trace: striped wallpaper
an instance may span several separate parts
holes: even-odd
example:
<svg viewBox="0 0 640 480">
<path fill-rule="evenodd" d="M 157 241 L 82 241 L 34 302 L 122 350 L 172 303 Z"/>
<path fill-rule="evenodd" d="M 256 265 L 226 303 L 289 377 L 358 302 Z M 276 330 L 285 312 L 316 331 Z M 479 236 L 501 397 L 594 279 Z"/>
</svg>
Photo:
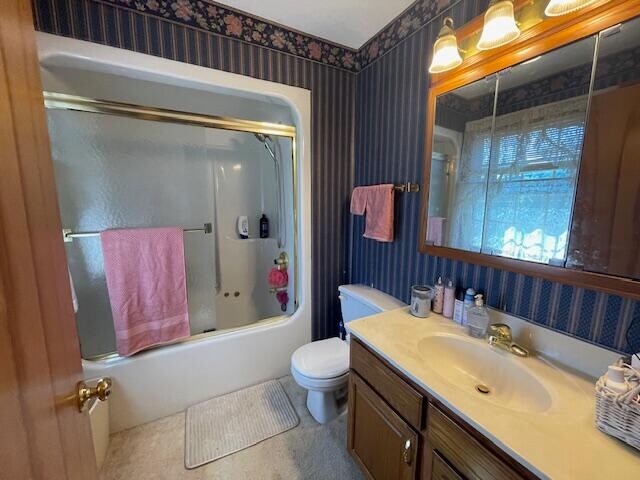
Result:
<svg viewBox="0 0 640 480">
<path fill-rule="evenodd" d="M 416 283 L 433 283 L 438 275 L 454 278 L 459 285 L 471 286 L 486 292 L 489 304 L 543 325 L 618 351 L 640 350 L 640 302 L 513 273 L 417 253 L 417 241 L 419 222 L 420 194 L 403 193 L 397 196 L 396 215 L 396 242 L 384 244 L 362 238 L 363 222 L 361 217 L 353 217 L 352 231 L 347 210 L 351 186 L 376 183 L 421 181 L 426 105 L 428 55 L 444 15 L 451 15 L 459 26 L 485 11 L 489 0 L 459 0 L 444 10 L 447 0 L 420 0 L 365 45 L 358 54 L 364 67 L 356 74 L 299 56 L 220 35 L 185 22 L 171 21 L 125 8 L 126 2 L 86 0 L 34 0 L 37 29 L 44 31 L 309 89 L 312 93 L 313 339 L 336 335 L 339 312 L 336 289 L 339 284 L 348 281 L 372 285 L 405 301 L 409 301 L 409 287 Z M 633 320 L 634 348 L 625 342 L 624 333 Z"/>
<path fill-rule="evenodd" d="M 347 71 L 289 54 L 239 41 L 153 16 L 91 0 L 34 0 L 36 28 L 45 32 L 94 42 L 294 86 L 309 89 L 312 95 L 312 216 L 313 306 L 312 337 L 317 339 L 336 335 L 339 316 L 339 306 L 336 293 L 337 286 L 346 280 L 349 223 L 347 204 L 352 183 L 354 119 L 355 107 L 355 75 Z"/>
<path fill-rule="evenodd" d="M 403 193 L 396 195 L 396 241 L 388 245 L 362 238 L 363 217 L 353 217 L 353 231 L 351 281 L 371 285 L 408 302 L 411 284 L 433 284 L 439 275 L 454 279 L 459 286 L 471 286 L 486 293 L 488 304 L 534 322 L 617 351 L 640 351 L 640 302 L 532 277 L 418 253 L 420 194 Z M 428 59 L 431 47 L 441 25 L 441 18 L 437 17 L 388 53 L 359 72 L 357 84 L 356 157 L 355 185 L 395 182 L 421 182 L 422 174 L 426 105 Z M 460 26 L 482 12 L 487 2 L 475 0 L 463 0 L 442 13 L 452 16 Z M 625 342 L 625 331 L 633 320 L 631 335 L 634 345 Z"/>
</svg>

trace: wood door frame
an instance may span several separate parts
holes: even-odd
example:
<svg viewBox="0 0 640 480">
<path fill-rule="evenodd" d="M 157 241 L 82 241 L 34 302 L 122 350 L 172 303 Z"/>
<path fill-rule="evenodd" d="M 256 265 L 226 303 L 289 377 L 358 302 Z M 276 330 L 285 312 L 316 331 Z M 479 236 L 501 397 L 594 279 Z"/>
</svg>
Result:
<svg viewBox="0 0 640 480">
<path fill-rule="evenodd" d="M 427 110 L 423 166 L 424 164 L 418 245 L 419 252 L 533 276 L 585 288 L 598 290 L 635 299 L 640 299 L 640 282 L 629 279 L 602 274 L 548 265 L 427 244 L 426 237 L 433 133 L 435 121 L 435 103 L 438 96 L 545 53 L 594 34 L 640 15 L 640 0 L 603 0 L 576 12 L 560 17 L 547 18 L 523 32 L 517 40 L 503 47 L 470 55 L 459 67 L 451 71 L 432 76 L 427 97 Z M 456 33 L 459 42 L 467 41 L 477 35 L 483 24 L 483 14 L 459 29 Z M 515 5 L 516 12 L 530 4 L 530 0 L 516 0 Z"/>
<path fill-rule="evenodd" d="M 65 251 L 60 233 L 61 227 L 43 100 L 31 5 L 30 0 L 8 0 L 2 3 L 0 19 L 0 153 L 0 357 L 3 367 L 0 374 L 0 407 L 3 427 L 0 431 L 2 478 L 65 479 L 96 479 L 96 467 L 88 413 L 79 414 L 76 406 L 75 385 L 82 377 L 80 352 L 71 298 Z"/>
</svg>

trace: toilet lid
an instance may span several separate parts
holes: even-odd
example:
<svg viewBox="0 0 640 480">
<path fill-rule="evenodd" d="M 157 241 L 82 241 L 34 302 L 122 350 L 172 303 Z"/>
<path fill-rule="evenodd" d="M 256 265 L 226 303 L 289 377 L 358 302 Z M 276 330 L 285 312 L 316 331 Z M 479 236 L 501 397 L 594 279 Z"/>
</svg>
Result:
<svg viewBox="0 0 640 480">
<path fill-rule="evenodd" d="M 327 339 L 313 342 L 305 345 L 297 349 L 292 356 L 292 365 L 301 375 L 312 378 L 321 379 L 333 378 L 344 374 L 348 371 L 349 365 L 349 345 L 337 337 Z"/>
</svg>

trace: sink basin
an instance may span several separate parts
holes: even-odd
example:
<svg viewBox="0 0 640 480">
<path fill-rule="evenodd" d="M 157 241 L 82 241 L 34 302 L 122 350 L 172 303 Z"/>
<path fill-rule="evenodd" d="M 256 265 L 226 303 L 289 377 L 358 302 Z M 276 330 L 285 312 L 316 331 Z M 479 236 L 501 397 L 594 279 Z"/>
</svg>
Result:
<svg viewBox="0 0 640 480">
<path fill-rule="evenodd" d="M 497 350 L 488 345 L 469 338 L 446 334 L 438 334 L 425 337 L 418 342 L 418 350 L 427 367 L 448 383 L 472 395 L 502 407 L 521 412 L 540 413 L 548 410 L 552 404 L 552 396 L 543 384 L 523 365 L 528 359 L 520 359 L 508 352 Z"/>
</svg>

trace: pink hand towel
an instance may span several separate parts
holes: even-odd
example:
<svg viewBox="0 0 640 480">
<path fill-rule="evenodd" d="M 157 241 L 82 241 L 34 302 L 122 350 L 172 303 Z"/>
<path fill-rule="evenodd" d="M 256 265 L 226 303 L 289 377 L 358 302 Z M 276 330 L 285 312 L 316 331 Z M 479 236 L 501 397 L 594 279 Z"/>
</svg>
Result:
<svg viewBox="0 0 640 480">
<path fill-rule="evenodd" d="M 150 228 L 138 229 L 107 230 L 101 233 L 104 266 L 114 323 L 118 354 L 128 356 L 149 347 L 173 342 L 190 335 L 187 301 L 183 230 L 179 228 Z"/>
<path fill-rule="evenodd" d="M 428 217 L 427 232 L 427 241 L 432 243 L 435 246 L 442 246 L 444 237 L 445 227 L 446 218 L 442 217 Z"/>
<path fill-rule="evenodd" d="M 364 237 L 376 240 L 382 242 L 392 242 L 394 239 L 394 188 L 393 184 L 378 185 L 362 187 L 356 187 L 352 193 L 351 206 L 351 212 L 358 215 L 366 214 L 365 229 Z"/>
<path fill-rule="evenodd" d="M 351 199 L 350 210 L 352 214 L 359 215 L 364 215 L 366 206 L 367 195 L 370 187 L 355 187 L 352 193 Z"/>
</svg>

